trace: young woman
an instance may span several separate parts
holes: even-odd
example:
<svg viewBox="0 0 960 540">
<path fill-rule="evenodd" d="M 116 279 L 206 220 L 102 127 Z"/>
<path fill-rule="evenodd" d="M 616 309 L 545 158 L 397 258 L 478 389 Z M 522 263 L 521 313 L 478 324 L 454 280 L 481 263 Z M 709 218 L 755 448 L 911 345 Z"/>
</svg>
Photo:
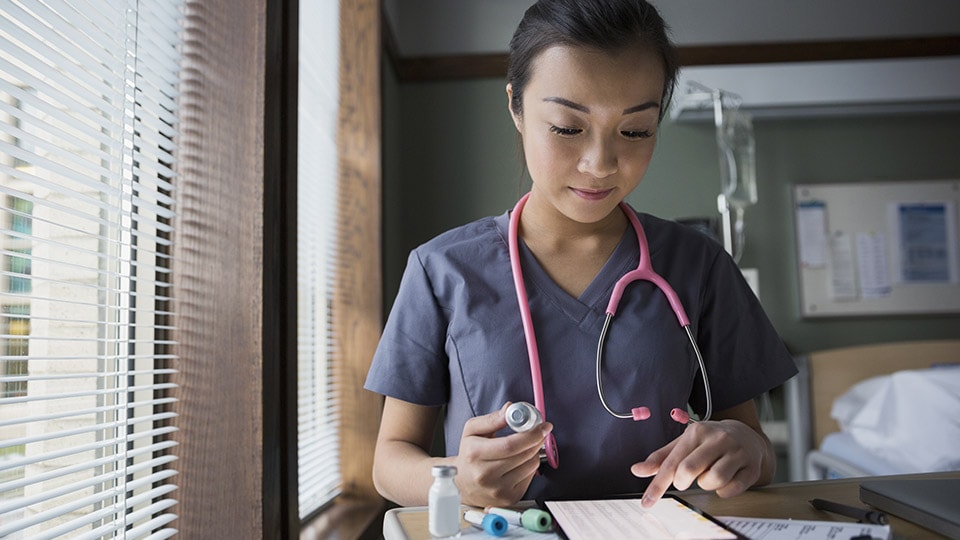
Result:
<svg viewBox="0 0 960 540">
<path fill-rule="evenodd" d="M 644 505 L 652 504 L 671 486 L 681 490 L 695 485 L 728 497 L 773 479 L 774 452 L 758 421 L 752 399 L 796 373 L 791 358 L 731 258 L 714 242 L 692 229 L 645 214 L 638 215 L 622 202 L 639 184 L 652 158 L 659 125 L 672 93 L 677 67 L 663 20 L 645 0 L 540 0 L 527 11 L 510 44 L 507 92 L 509 111 L 521 139 L 532 188 L 515 209 L 446 232 L 413 251 L 371 368 L 365 388 L 386 395 L 374 466 L 374 481 L 383 496 L 402 505 L 425 505 L 434 464 L 455 464 L 463 503 L 477 506 L 510 504 L 531 498 L 581 498 L 644 492 Z M 635 281 L 624 288 L 613 322 L 605 329 L 607 307 L 617 280 L 646 262 L 673 288 L 690 322 L 689 338 L 664 291 L 649 281 Z M 514 401 L 538 402 L 546 421 L 529 432 L 514 433 L 506 428 L 505 407 Z M 442 409 L 446 457 L 431 457 L 429 451 Z M 681 424 L 688 405 L 707 420 Z M 547 443 L 550 464 L 541 465 L 540 449 Z M 530 324 L 525 330 L 521 313 L 529 310 Z"/>
</svg>

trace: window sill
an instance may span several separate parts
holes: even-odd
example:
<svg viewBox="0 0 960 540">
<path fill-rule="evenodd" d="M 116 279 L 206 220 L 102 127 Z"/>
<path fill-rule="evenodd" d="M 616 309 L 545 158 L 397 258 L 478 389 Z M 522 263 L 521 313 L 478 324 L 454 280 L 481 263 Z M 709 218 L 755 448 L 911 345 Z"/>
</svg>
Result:
<svg viewBox="0 0 960 540">
<path fill-rule="evenodd" d="M 386 502 L 381 499 L 366 499 L 338 497 L 334 503 L 311 520 L 303 525 L 300 535 L 300 540 L 332 539 L 357 539 L 366 538 L 377 539 L 382 538 L 382 526 L 383 516 L 386 509 Z"/>
</svg>

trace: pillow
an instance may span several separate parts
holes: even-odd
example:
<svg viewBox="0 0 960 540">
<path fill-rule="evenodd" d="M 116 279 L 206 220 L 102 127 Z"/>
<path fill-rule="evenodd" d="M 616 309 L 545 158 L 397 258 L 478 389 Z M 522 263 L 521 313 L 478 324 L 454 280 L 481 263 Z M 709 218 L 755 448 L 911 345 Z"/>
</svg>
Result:
<svg viewBox="0 0 960 540">
<path fill-rule="evenodd" d="M 848 433 L 862 446 L 885 460 L 902 465 L 912 472 L 928 472 L 960 469 L 960 364 L 921 370 L 906 370 L 861 381 L 835 400 L 830 414 L 841 425 L 841 430 Z"/>
</svg>

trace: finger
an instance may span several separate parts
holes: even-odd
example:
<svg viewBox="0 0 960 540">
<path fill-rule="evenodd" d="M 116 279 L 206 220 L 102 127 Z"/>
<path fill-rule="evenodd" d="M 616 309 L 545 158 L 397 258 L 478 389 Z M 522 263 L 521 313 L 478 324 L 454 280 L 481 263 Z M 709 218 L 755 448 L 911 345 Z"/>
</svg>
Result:
<svg viewBox="0 0 960 540">
<path fill-rule="evenodd" d="M 465 485 L 473 486 L 471 498 L 476 505 L 477 501 L 500 506 L 513 504 L 520 500 L 533 478 L 539 466 L 538 447 L 534 447 L 523 453 L 486 461 L 474 462 L 476 466 L 465 470 L 464 475 Z M 496 441 L 498 439 L 485 439 L 484 444 Z"/>
<path fill-rule="evenodd" d="M 546 423 L 526 432 L 512 434 L 500 437 L 474 436 L 466 436 L 462 439 L 459 455 L 463 459 L 476 464 L 491 462 L 495 464 L 487 474 L 498 476 L 516 467 L 533 456 L 537 456 L 539 449 L 543 446 L 546 435 L 550 432 L 553 427 L 552 423 Z"/>
<path fill-rule="evenodd" d="M 497 438 L 496 440 L 503 455 L 524 456 L 537 455 L 540 449 L 544 446 L 547 435 L 552 431 L 553 427 L 552 423 L 547 422 L 534 428 L 526 432 L 516 433 Z"/>
<path fill-rule="evenodd" d="M 680 461 L 675 468 L 672 482 L 674 487 L 679 490 L 685 490 L 692 486 L 695 482 L 699 482 L 703 477 L 702 475 L 707 474 L 716 463 L 716 461 L 719 457 L 713 452 L 703 447 L 698 447 L 691 452 Z"/>
<path fill-rule="evenodd" d="M 484 415 L 478 416 L 468 419 L 464 426 L 463 437 L 472 436 L 492 436 L 498 431 L 506 427 L 505 410 L 510 404 L 509 400 L 498 410 Z"/>
<path fill-rule="evenodd" d="M 742 468 L 734 475 L 732 479 L 722 486 L 715 489 L 718 496 L 726 498 L 735 496 L 742 493 L 755 483 L 759 475 L 759 471 L 755 473 L 751 472 L 749 468 Z"/>
<path fill-rule="evenodd" d="M 735 494 L 742 492 L 755 483 L 760 473 L 760 468 L 731 456 L 724 456 L 698 477 L 697 483 L 702 489 L 714 491 Z"/>
<path fill-rule="evenodd" d="M 677 439 L 674 439 L 673 441 L 653 452 L 643 461 L 635 463 L 631 467 L 631 473 L 638 477 L 645 478 L 655 475 L 659 471 L 663 461 L 669 454 L 677 443 Z"/>
<path fill-rule="evenodd" d="M 522 495 L 539 469 L 540 464 L 539 449 L 529 456 L 516 467 L 505 474 L 505 480 L 508 485 L 512 485 L 514 490 L 519 492 Z"/>
<path fill-rule="evenodd" d="M 679 489 L 686 489 L 687 485 L 682 488 L 676 485 L 675 476 L 684 459 L 697 447 L 697 438 L 689 429 L 672 442 L 672 447 L 667 456 L 663 459 L 658 471 L 644 493 L 642 503 L 643 507 L 650 507 L 669 489 L 672 484 Z"/>
</svg>

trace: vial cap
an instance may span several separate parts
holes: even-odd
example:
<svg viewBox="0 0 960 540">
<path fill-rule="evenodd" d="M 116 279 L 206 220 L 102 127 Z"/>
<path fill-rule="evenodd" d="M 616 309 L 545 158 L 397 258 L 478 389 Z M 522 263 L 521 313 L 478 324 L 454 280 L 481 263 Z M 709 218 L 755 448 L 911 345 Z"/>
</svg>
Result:
<svg viewBox="0 0 960 540">
<path fill-rule="evenodd" d="M 440 478 L 452 477 L 456 476 L 457 472 L 457 468 L 454 466 L 432 466 L 432 476 Z"/>
</svg>

